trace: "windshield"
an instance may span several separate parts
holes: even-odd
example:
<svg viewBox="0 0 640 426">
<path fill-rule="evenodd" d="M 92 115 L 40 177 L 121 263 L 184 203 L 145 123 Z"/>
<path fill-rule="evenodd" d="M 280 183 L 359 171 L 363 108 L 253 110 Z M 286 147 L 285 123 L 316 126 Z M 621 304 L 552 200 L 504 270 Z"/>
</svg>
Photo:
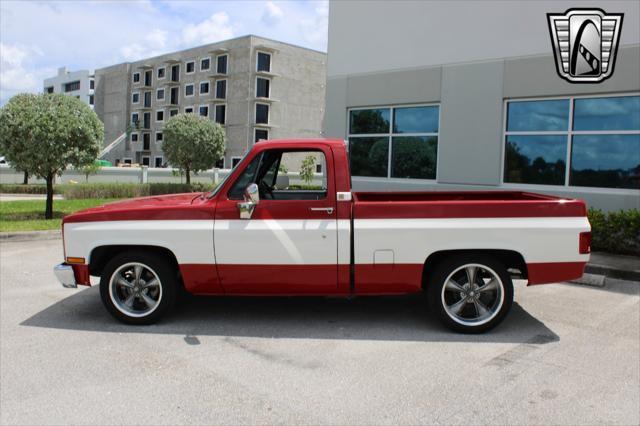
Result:
<svg viewBox="0 0 640 426">
<path fill-rule="evenodd" d="M 229 172 L 218 184 L 207 196 L 208 200 L 214 197 L 220 190 L 224 185 L 226 181 L 230 176 L 232 171 L 243 163 L 248 153 L 243 156 L 243 157 Z"/>
</svg>

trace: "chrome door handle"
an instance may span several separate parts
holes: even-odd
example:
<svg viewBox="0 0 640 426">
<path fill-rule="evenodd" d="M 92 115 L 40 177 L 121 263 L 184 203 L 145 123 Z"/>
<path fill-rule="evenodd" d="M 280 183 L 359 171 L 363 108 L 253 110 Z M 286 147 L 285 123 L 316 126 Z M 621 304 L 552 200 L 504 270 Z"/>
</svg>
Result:
<svg viewBox="0 0 640 426">
<path fill-rule="evenodd" d="M 328 213 L 326 214 L 332 214 L 334 210 L 334 208 L 333 207 L 329 207 L 323 208 L 319 207 L 315 208 L 313 207 L 309 209 L 312 211 L 324 211 Z"/>
</svg>

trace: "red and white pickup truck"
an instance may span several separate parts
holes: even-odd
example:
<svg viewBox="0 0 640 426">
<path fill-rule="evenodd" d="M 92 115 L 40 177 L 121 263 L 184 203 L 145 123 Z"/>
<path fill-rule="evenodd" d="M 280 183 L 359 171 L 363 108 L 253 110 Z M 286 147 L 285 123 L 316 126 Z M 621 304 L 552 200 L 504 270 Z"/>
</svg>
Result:
<svg viewBox="0 0 640 426">
<path fill-rule="evenodd" d="M 149 197 L 117 202 L 71 214 L 63 219 L 64 262 L 54 269 L 63 286 L 90 285 L 90 275 L 100 277 L 100 293 L 107 310 L 121 321 L 133 324 L 153 324 L 171 308 L 179 291 L 202 295 L 318 295 L 345 296 L 405 294 L 426 291 L 430 309 L 445 325 L 462 332 L 483 332 L 502 322 L 513 302 L 512 276 L 527 279 L 530 286 L 580 278 L 590 254 L 590 229 L 584 202 L 523 192 L 352 192 L 348 156 L 343 140 L 274 140 L 257 144 L 216 189 L 209 193 Z M 294 185 L 283 167 L 310 153 L 320 165 L 314 186 Z"/>
</svg>

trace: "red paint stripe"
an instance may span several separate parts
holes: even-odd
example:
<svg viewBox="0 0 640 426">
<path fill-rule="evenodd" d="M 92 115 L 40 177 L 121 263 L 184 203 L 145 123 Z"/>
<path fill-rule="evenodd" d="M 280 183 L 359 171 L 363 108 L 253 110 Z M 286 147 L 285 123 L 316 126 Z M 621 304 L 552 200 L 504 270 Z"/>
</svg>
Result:
<svg viewBox="0 0 640 426">
<path fill-rule="evenodd" d="M 338 274 L 338 265 L 238 265 L 224 264 L 217 266 L 222 286 L 226 294 L 281 294 L 285 295 L 306 294 L 324 295 L 339 294 L 337 282 Z"/>
<path fill-rule="evenodd" d="M 423 264 L 355 264 L 355 294 L 403 294 L 421 291 L 422 287 L 422 280 Z"/>
<path fill-rule="evenodd" d="M 574 280 L 579 278 L 583 275 L 586 262 L 556 262 L 552 263 L 528 263 L 527 268 L 529 285 L 552 283 L 564 281 Z"/>
<path fill-rule="evenodd" d="M 224 290 L 220 284 L 217 273 L 215 264 L 180 264 L 179 267 L 185 289 L 192 294 L 224 294 Z"/>
<path fill-rule="evenodd" d="M 210 264 L 181 264 L 180 269 L 186 290 L 192 293 L 217 295 L 221 294 L 284 295 L 346 295 L 350 293 L 348 274 L 350 265 L 229 265 L 218 265 Z M 355 294 L 365 295 L 382 294 L 405 294 L 422 291 L 423 264 L 356 264 L 355 269 Z M 527 263 L 529 285 L 560 282 L 576 279 L 582 276 L 586 262 L 557 262 L 553 263 Z M 89 285 L 88 265 L 73 265 L 77 283 Z"/>
<path fill-rule="evenodd" d="M 355 200 L 354 209 L 355 218 L 360 219 L 437 218 L 490 218 L 513 217 L 586 217 L 586 207 L 584 202 L 580 200 L 566 200 L 535 194 L 519 192 L 496 191 L 488 192 L 443 192 L 402 193 L 354 193 Z"/>
</svg>

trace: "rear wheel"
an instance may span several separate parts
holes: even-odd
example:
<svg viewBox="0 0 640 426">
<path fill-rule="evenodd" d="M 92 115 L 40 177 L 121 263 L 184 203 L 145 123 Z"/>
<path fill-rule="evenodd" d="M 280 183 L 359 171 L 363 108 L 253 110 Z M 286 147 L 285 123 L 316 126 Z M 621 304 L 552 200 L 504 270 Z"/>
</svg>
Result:
<svg viewBox="0 0 640 426">
<path fill-rule="evenodd" d="M 508 313 L 511 307 L 513 299 L 513 286 L 512 281 L 506 269 L 500 262 L 489 256 L 483 255 L 461 255 L 445 260 L 436 267 L 427 285 L 427 290 L 430 309 L 440 321 L 453 330 L 465 333 L 480 333 L 490 330 L 501 322 Z"/>
<path fill-rule="evenodd" d="M 100 287 L 101 298 L 107 310 L 116 318 L 124 323 L 140 325 L 155 323 L 172 308 L 175 302 L 177 285 L 176 274 L 169 262 L 159 256 L 142 252 L 127 252 L 114 257 L 105 267 L 101 276 Z"/>
</svg>

